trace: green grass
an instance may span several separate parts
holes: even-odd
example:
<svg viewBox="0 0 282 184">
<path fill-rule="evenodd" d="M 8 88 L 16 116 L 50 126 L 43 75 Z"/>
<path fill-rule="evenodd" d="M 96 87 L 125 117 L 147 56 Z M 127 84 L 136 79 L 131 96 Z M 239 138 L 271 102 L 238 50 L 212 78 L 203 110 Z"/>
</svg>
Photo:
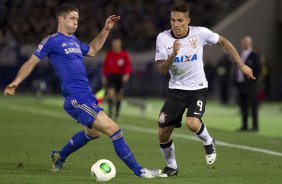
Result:
<svg viewBox="0 0 282 184">
<path fill-rule="evenodd" d="M 13 183 L 33 184 L 42 183 L 63 183 L 67 184 L 71 183 L 88 184 L 93 183 L 90 173 L 90 167 L 96 161 L 103 158 L 111 160 L 117 168 L 117 178 L 107 183 L 160 183 L 164 184 L 177 183 L 212 183 L 217 184 L 272 183 L 282 183 L 282 157 L 253 151 L 224 146 L 220 144 L 217 147 L 218 158 L 215 164 L 211 166 L 205 164 L 203 148 L 201 142 L 190 139 L 193 135 L 184 126 L 180 129 L 176 129 L 174 139 L 178 164 L 180 172 L 177 177 L 146 180 L 135 177 L 127 167 L 116 157 L 110 140 L 104 136 L 97 140 L 89 142 L 85 147 L 69 157 L 62 172 L 58 173 L 51 172 L 51 162 L 48 157 L 50 151 L 60 149 L 72 135 L 82 128 L 65 113 L 62 106 L 63 102 L 62 97 L 55 96 L 38 99 L 31 96 L 18 96 L 10 97 L 0 97 L 0 183 L 8 184 Z M 282 114 L 280 110 L 281 106 L 277 103 L 263 104 L 260 110 L 260 133 L 240 133 L 235 131 L 240 125 L 240 117 L 237 107 L 224 107 L 210 100 L 206 107 L 206 113 L 203 119 L 209 129 L 210 134 L 215 137 L 217 141 L 275 151 L 282 154 Z M 162 101 L 157 99 L 141 99 L 149 105 L 144 116 L 141 116 L 139 108 L 131 106 L 124 102 L 122 110 L 122 114 L 119 123 L 124 133 L 127 142 L 139 162 L 144 166 L 161 168 L 165 165 L 160 153 L 157 138 L 157 120 Z"/>
</svg>

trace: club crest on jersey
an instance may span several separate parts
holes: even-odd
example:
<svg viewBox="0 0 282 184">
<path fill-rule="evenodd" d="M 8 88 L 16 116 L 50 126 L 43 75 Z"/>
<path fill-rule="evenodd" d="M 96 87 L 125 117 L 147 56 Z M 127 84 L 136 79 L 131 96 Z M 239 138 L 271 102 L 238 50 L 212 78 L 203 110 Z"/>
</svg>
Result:
<svg viewBox="0 0 282 184">
<path fill-rule="evenodd" d="M 194 49 L 197 48 L 198 44 L 197 38 L 191 38 L 189 41 L 189 46 Z"/>
<path fill-rule="evenodd" d="M 167 114 L 166 114 L 163 112 L 161 112 L 159 116 L 159 121 L 158 119 L 159 123 L 164 123 L 166 118 Z"/>
</svg>

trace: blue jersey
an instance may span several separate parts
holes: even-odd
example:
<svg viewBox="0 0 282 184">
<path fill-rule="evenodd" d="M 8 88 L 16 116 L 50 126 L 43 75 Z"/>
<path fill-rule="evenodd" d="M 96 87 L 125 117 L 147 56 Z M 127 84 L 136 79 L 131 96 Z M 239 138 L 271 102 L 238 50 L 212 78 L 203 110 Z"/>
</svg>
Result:
<svg viewBox="0 0 282 184">
<path fill-rule="evenodd" d="M 88 44 L 81 43 L 76 36 L 72 35 L 71 36 L 67 36 L 59 32 L 56 33 L 45 38 L 39 45 L 37 49 L 34 53 L 40 60 L 47 56 L 48 56 L 55 71 L 60 81 L 62 94 L 65 98 L 68 97 L 78 97 L 87 95 L 92 93 L 87 76 L 85 66 L 83 61 L 83 57 L 87 54 L 90 48 Z"/>
</svg>

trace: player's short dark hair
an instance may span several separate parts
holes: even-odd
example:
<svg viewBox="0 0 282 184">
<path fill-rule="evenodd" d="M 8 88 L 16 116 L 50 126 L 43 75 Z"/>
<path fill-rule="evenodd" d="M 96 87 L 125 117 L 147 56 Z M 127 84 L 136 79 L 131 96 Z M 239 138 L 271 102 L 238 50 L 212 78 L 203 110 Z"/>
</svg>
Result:
<svg viewBox="0 0 282 184">
<path fill-rule="evenodd" d="M 65 17 L 67 13 L 72 12 L 72 11 L 79 12 L 78 8 L 73 5 L 67 4 L 63 4 L 59 6 L 56 10 L 56 18 L 58 19 L 59 16 L 63 16 Z"/>
<path fill-rule="evenodd" d="M 180 2 L 173 4 L 171 7 L 171 12 L 181 12 L 185 14 L 189 17 L 190 12 L 190 8 L 191 8 L 190 4 L 185 2 Z"/>
</svg>

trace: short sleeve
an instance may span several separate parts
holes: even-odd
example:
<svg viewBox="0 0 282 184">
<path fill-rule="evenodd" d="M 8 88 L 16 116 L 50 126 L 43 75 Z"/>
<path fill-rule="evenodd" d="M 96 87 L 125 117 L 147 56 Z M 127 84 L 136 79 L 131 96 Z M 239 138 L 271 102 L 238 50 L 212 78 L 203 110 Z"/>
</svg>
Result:
<svg viewBox="0 0 282 184">
<path fill-rule="evenodd" d="M 166 60 L 168 58 L 168 54 L 164 43 L 163 37 L 160 33 L 157 37 L 156 44 L 156 50 L 155 57 L 155 61 L 162 60 Z"/>
<path fill-rule="evenodd" d="M 80 44 L 80 48 L 83 56 L 87 55 L 87 53 L 88 53 L 90 48 L 89 44 L 81 43 Z"/>
<path fill-rule="evenodd" d="M 89 53 L 90 48 L 89 44 L 84 43 L 80 42 L 80 40 L 74 35 L 72 35 L 74 39 L 79 45 L 83 56 L 87 55 L 88 51 Z"/>
<path fill-rule="evenodd" d="M 45 38 L 44 38 L 38 46 L 34 53 L 34 55 L 38 57 L 41 60 L 47 55 L 50 53 L 52 43 L 51 45 L 51 41 L 52 42 L 50 38 L 50 36 L 49 36 Z"/>
<path fill-rule="evenodd" d="M 199 28 L 201 29 L 201 36 L 204 42 L 204 45 L 209 44 L 209 45 L 213 45 L 217 43 L 219 39 L 219 35 L 216 33 L 207 28 L 203 27 Z"/>
</svg>

